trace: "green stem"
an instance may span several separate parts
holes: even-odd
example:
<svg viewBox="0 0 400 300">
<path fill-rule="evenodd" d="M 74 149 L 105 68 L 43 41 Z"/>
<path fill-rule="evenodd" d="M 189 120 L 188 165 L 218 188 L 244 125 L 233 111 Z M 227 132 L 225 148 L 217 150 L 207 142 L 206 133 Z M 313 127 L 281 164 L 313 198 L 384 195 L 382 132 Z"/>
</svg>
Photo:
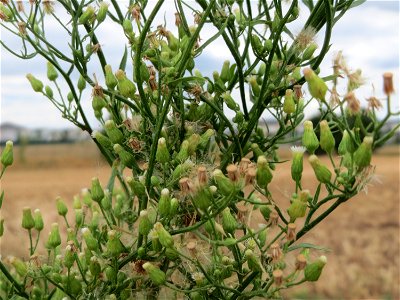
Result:
<svg viewBox="0 0 400 300">
<path fill-rule="evenodd" d="M 25 291 L 24 287 L 19 284 L 14 277 L 10 274 L 5 266 L 2 261 L 1 259 L 0 262 L 0 269 L 6 277 L 15 288 L 17 291 L 18 295 L 27 299 L 29 299 L 29 296 Z"/>
</svg>

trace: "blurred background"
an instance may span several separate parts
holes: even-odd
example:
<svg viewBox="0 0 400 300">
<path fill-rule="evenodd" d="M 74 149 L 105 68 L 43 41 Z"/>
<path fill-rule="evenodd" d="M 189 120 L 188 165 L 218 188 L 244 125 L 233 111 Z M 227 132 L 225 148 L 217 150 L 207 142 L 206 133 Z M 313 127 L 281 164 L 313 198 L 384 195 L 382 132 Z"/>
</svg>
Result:
<svg viewBox="0 0 400 300">
<path fill-rule="evenodd" d="M 103 184 L 107 181 L 110 170 L 88 135 L 75 128 L 60 116 L 59 112 L 43 97 L 33 92 L 25 76 L 29 71 L 39 78 L 45 78 L 45 63 L 39 59 L 27 62 L 17 59 L 1 48 L 0 123 L 0 145 L 11 139 L 15 142 L 15 164 L 8 171 L 1 183 L 1 190 L 5 190 L 5 198 L 0 217 L 5 219 L 5 234 L 0 240 L 0 256 L 16 255 L 27 258 L 28 246 L 27 234 L 21 234 L 20 226 L 23 207 L 39 208 L 43 212 L 47 231 L 53 221 L 62 223 L 55 210 L 55 198 L 60 195 L 72 208 L 72 198 L 84 188 L 89 187 L 92 176 L 98 176 Z M 400 249 L 399 198 L 400 170 L 399 131 L 386 147 L 377 150 L 372 162 L 376 167 L 376 175 L 367 190 L 340 207 L 314 231 L 302 238 L 302 241 L 320 245 L 331 250 L 325 254 L 328 258 L 328 263 L 318 283 L 305 285 L 290 291 L 286 296 L 311 299 L 400 299 L 399 288 Z M 382 87 L 382 74 L 388 71 L 394 74 L 395 90 L 393 110 L 399 109 L 399 1 L 368 1 L 361 6 L 351 11 L 340 20 L 333 33 L 332 47 L 321 68 L 324 76 L 330 73 L 334 53 L 341 50 L 352 68 L 362 70 L 367 83 L 356 94 L 366 108 L 366 99 L 373 94 L 384 103 L 382 110 L 386 110 Z M 226 58 L 222 43 L 216 43 L 212 49 L 205 50 L 203 57 L 196 65 L 205 75 L 219 69 Z M 271 185 L 273 194 L 283 203 L 287 203 L 294 187 L 287 184 L 288 167 L 282 166 L 277 168 Z M 101 45 L 105 52 L 118 61 L 121 50 L 117 46 L 123 38 L 108 28 L 102 28 L 108 36 Z M 305 163 L 305 181 L 312 192 L 316 187 L 310 167 Z M 398 122 L 399 118 L 391 120 L 385 130 L 389 130 Z M 281 158 L 291 158 L 288 149 L 282 149 Z M 166 15 L 173 15 L 173 7 L 166 7 Z M 7 34 L 2 27 L 1 40 L 7 40 Z M 50 29 L 48 34 L 57 38 L 57 32 Z M 323 32 L 316 37 L 319 45 L 323 38 Z M 83 105 L 90 108 L 90 96 Z M 315 108 L 309 112 L 309 117 L 315 115 Z M 90 121 L 96 125 L 96 119 L 91 115 Z"/>
</svg>

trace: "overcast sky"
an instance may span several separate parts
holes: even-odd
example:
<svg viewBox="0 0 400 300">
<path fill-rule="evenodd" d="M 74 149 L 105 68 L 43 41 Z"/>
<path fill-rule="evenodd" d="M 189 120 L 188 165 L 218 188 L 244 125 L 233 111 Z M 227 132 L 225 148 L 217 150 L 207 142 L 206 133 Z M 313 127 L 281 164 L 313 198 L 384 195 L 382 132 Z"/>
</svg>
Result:
<svg viewBox="0 0 400 300">
<path fill-rule="evenodd" d="M 372 82 L 375 87 L 375 95 L 383 100 L 382 85 L 382 74 L 387 71 L 393 72 L 396 92 L 393 101 L 398 107 L 399 77 L 399 1 L 368 1 L 363 5 L 348 12 L 335 27 L 331 41 L 332 47 L 324 62 L 321 66 L 322 74 L 327 75 L 331 70 L 333 53 L 342 50 L 344 55 L 347 59 L 348 65 L 354 69 L 362 69 L 363 75 L 367 80 L 367 84 L 356 95 L 366 104 L 364 99 L 372 95 Z M 67 121 L 61 118 L 59 113 L 46 98 L 33 92 L 25 76 L 27 73 L 31 73 L 46 82 L 45 63 L 39 59 L 24 61 L 9 54 L 5 49 L 1 49 L 1 98 L 0 102 L 1 114 L 1 122 L 10 122 L 30 128 L 64 128 L 73 126 Z M 126 42 L 119 27 L 109 25 L 101 26 L 98 35 L 104 37 L 100 42 L 108 60 L 113 66 L 118 66 Z M 224 59 L 230 59 L 222 41 L 218 41 L 206 49 L 198 60 L 196 67 L 206 74 L 210 74 L 214 70 L 220 70 Z M 67 49 L 65 36 L 61 35 L 54 23 L 50 22 L 47 28 L 47 33 L 52 42 Z M 168 28 L 174 28 L 173 21 L 174 5 L 164 5 L 166 20 L 170 20 Z M 1 40 L 8 42 L 9 36 L 1 27 Z M 323 39 L 323 32 L 317 36 L 317 42 L 321 46 Z M 83 100 L 84 107 L 90 107 L 90 97 Z M 163 20 L 163 14 L 153 25 L 159 25 Z M 307 15 L 305 8 L 300 17 L 304 19 Z M 95 118 L 90 116 L 91 123 L 96 124 Z M 299 28 L 293 27 L 295 32 L 301 28 L 299 23 Z M 12 45 L 17 48 L 17 43 Z M 208 34 L 204 31 L 203 36 Z"/>
</svg>

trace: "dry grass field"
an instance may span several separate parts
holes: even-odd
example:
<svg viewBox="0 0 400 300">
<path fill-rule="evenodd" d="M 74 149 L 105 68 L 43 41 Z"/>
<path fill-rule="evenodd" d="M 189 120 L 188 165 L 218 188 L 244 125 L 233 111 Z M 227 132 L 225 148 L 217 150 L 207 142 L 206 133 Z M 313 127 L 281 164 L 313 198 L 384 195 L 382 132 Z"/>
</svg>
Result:
<svg viewBox="0 0 400 300">
<path fill-rule="evenodd" d="M 336 211 L 323 221 L 317 229 L 303 237 L 301 241 L 321 245 L 332 250 L 325 254 L 328 258 L 328 263 L 318 283 L 304 285 L 292 290 L 286 294 L 285 298 L 330 299 L 400 299 L 399 290 L 400 245 L 399 240 L 399 147 L 390 147 L 379 151 L 372 161 L 376 167 L 376 173 L 381 182 L 369 187 L 368 194 L 363 193 L 339 207 Z M 55 211 L 55 197 L 60 196 L 71 204 L 73 196 L 83 188 L 88 187 L 93 176 L 98 176 L 104 184 L 110 172 L 107 165 L 93 146 L 85 143 L 69 145 L 30 146 L 22 150 L 17 147 L 15 153 L 16 163 L 8 170 L 1 184 L 1 189 L 5 191 L 5 199 L 1 212 L 2 216 L 5 220 L 5 235 L 0 239 L 1 253 L 3 258 L 9 255 L 27 257 L 29 244 L 26 233 L 19 229 L 20 227 L 23 207 L 41 208 L 48 229 L 53 221 L 61 221 Z M 288 164 L 280 164 L 274 175 L 274 179 L 271 185 L 272 191 L 279 203 L 288 203 L 288 197 L 292 192 L 294 187 L 291 181 Z M 305 170 L 303 175 L 305 187 L 314 192 L 316 185 L 312 171 L 305 160 Z M 322 254 L 315 252 L 315 257 Z"/>
</svg>

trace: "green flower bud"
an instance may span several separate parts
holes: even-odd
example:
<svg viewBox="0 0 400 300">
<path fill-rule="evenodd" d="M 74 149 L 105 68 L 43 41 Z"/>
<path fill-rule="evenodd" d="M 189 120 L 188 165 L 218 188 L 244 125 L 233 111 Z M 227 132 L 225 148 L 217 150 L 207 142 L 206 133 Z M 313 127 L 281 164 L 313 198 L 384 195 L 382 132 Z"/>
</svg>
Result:
<svg viewBox="0 0 400 300">
<path fill-rule="evenodd" d="M 185 162 L 178 165 L 174 170 L 172 174 L 172 181 L 177 180 L 182 177 L 193 167 L 193 163 L 190 161 L 185 161 Z"/>
<path fill-rule="evenodd" d="M 55 67 L 54 66 L 51 62 L 47 62 L 47 76 L 50 81 L 54 81 L 58 78 L 58 74 Z"/>
<path fill-rule="evenodd" d="M 71 103 L 74 99 L 74 97 L 71 91 L 67 94 L 67 98 L 68 102 L 70 102 Z"/>
<path fill-rule="evenodd" d="M 123 133 L 119 130 L 113 120 L 107 120 L 105 123 L 105 124 L 104 128 L 108 136 L 113 144 L 120 144 L 124 141 L 124 137 Z"/>
<path fill-rule="evenodd" d="M 109 266 L 107 267 L 106 267 L 104 272 L 108 281 L 111 282 L 115 282 L 117 279 L 117 272 L 114 267 Z"/>
<path fill-rule="evenodd" d="M 339 155 L 343 156 L 348 153 L 353 153 L 355 152 L 357 148 L 353 140 L 351 139 L 350 134 L 347 130 L 344 130 L 341 142 L 340 143 L 338 149 Z"/>
<path fill-rule="evenodd" d="M 293 180 L 298 183 L 301 179 L 302 178 L 303 166 L 303 158 L 306 148 L 302 147 L 292 146 L 291 149 L 292 153 L 292 157 L 291 174 Z"/>
<path fill-rule="evenodd" d="M 76 227 L 80 227 L 83 223 L 84 219 L 83 210 L 81 209 L 76 209 L 74 210 L 75 214 L 75 219 Z"/>
<path fill-rule="evenodd" d="M 227 91 L 223 93 L 222 92 L 221 97 L 227 106 L 229 108 L 234 111 L 239 111 L 239 106 L 231 96 L 229 91 Z"/>
<path fill-rule="evenodd" d="M 59 227 L 58 223 L 52 223 L 51 228 L 47 242 L 46 247 L 50 249 L 54 249 L 60 245 L 61 243 L 61 237 L 59 231 Z"/>
<path fill-rule="evenodd" d="M 300 192 L 300 196 L 293 199 L 287 211 L 290 217 L 290 221 L 293 222 L 298 218 L 303 217 L 305 216 L 307 208 L 308 198 L 310 195 L 308 190 L 304 190 Z"/>
<path fill-rule="evenodd" d="M 256 76 L 252 76 L 249 78 L 249 82 L 253 93 L 255 97 L 258 97 L 260 95 L 261 89 L 257 82 L 257 80 Z"/>
<path fill-rule="evenodd" d="M 1 157 L 0 159 L 3 166 L 5 168 L 13 164 L 13 142 L 11 141 L 7 141 L 4 149 L 1 155 Z"/>
<path fill-rule="evenodd" d="M 259 230 L 258 236 L 258 240 L 261 247 L 264 247 L 266 243 L 267 237 L 267 227 L 265 225 L 261 225 L 264 226 L 264 230 L 263 228 L 260 232 Z"/>
<path fill-rule="evenodd" d="M 68 243 L 71 243 L 71 245 L 76 245 L 74 246 L 79 247 L 79 243 L 76 236 L 75 230 L 73 228 L 69 227 L 68 229 L 67 227 L 67 239 Z"/>
<path fill-rule="evenodd" d="M 161 192 L 160 201 L 159 199 L 158 206 L 158 211 L 161 217 L 163 218 L 169 216 L 170 212 L 171 205 L 170 202 L 170 194 L 168 189 L 164 188 Z"/>
<path fill-rule="evenodd" d="M 112 71 L 112 67 L 110 65 L 106 65 L 104 69 L 105 69 L 105 79 L 106 85 L 108 89 L 112 90 L 117 86 L 118 82 L 115 76 Z"/>
<path fill-rule="evenodd" d="M 304 276 L 307 281 L 317 281 L 319 278 L 322 272 L 323 268 L 327 262 L 327 258 L 324 256 L 320 256 L 316 261 L 312 263 L 307 265 L 304 270 Z"/>
<path fill-rule="evenodd" d="M 36 78 L 31 74 L 30 73 L 26 75 L 26 77 L 29 81 L 32 87 L 35 92 L 41 92 L 43 90 L 43 86 L 44 87 L 42 82 Z"/>
<path fill-rule="evenodd" d="M 309 153 L 310 154 L 314 154 L 315 150 L 319 147 L 319 142 L 313 128 L 313 123 L 310 121 L 305 121 L 304 124 L 304 130 L 302 138 L 302 143 Z"/>
<path fill-rule="evenodd" d="M 170 161 L 170 155 L 166 145 L 166 141 L 165 138 L 161 137 L 158 141 L 158 145 L 156 153 L 156 160 L 160 163 L 164 164 Z"/>
<path fill-rule="evenodd" d="M 107 103 L 104 98 L 105 97 L 97 96 L 99 95 L 94 95 L 92 99 L 92 107 L 95 112 L 98 111 L 98 112 L 102 110 L 105 106 L 106 108 Z"/>
<path fill-rule="evenodd" d="M 140 234 L 144 236 L 147 236 L 150 232 L 151 228 L 152 230 L 153 225 L 149 218 L 147 210 L 142 210 L 140 213 L 139 221 L 139 225 L 138 229 Z"/>
<path fill-rule="evenodd" d="M 251 143 L 251 148 L 253 152 L 253 156 L 254 154 L 255 158 L 257 158 L 264 155 L 263 151 L 260 148 L 258 144 L 254 143 L 252 145 Z"/>
<path fill-rule="evenodd" d="M 189 156 L 189 144 L 188 140 L 184 140 L 181 145 L 179 153 L 176 155 L 175 160 L 179 162 L 184 162 Z"/>
<path fill-rule="evenodd" d="M 261 188 L 266 189 L 267 189 L 268 184 L 272 181 L 273 176 L 271 170 L 270 170 L 268 162 L 265 156 L 264 157 L 263 155 L 258 157 L 257 162 L 257 166 L 256 177 L 257 183 Z"/>
<path fill-rule="evenodd" d="M 98 131 L 93 131 L 92 133 L 92 137 L 103 147 L 110 150 L 111 148 L 112 150 L 113 145 L 109 138 L 104 135 Z"/>
<path fill-rule="evenodd" d="M 222 173 L 222 171 L 218 169 L 216 169 L 215 171 L 214 169 L 213 176 L 214 180 L 217 185 L 219 192 L 224 195 L 228 195 L 230 194 L 235 190 L 234 183 Z"/>
<path fill-rule="evenodd" d="M 193 135 L 192 133 L 188 139 L 188 144 L 189 142 L 188 149 L 188 153 L 189 155 L 193 155 L 196 151 L 201 138 L 199 134 L 193 133 Z"/>
<path fill-rule="evenodd" d="M 22 228 L 29 230 L 33 228 L 34 228 L 35 224 L 32 214 L 31 209 L 28 207 L 24 207 L 23 209 L 22 224 Z"/>
<path fill-rule="evenodd" d="M 112 208 L 112 195 L 111 195 L 109 190 L 107 189 L 105 189 L 104 192 L 104 196 L 102 200 L 101 199 L 101 204 L 104 210 L 107 211 Z"/>
<path fill-rule="evenodd" d="M 12 256 L 9 261 L 10 261 L 11 265 L 14 267 L 18 274 L 19 275 L 22 277 L 24 277 L 27 275 L 28 271 L 28 269 L 25 263 L 26 262 L 24 262 L 18 258 Z"/>
<path fill-rule="evenodd" d="M 81 229 L 81 230 L 83 238 L 84 239 L 88 249 L 91 251 L 98 251 L 99 247 L 98 242 L 94 237 L 88 228 L 85 227 Z"/>
<path fill-rule="evenodd" d="M 222 213 L 222 225 L 225 232 L 229 233 L 233 236 L 237 226 L 237 223 L 235 219 L 232 215 L 229 208 L 228 207 L 224 209 Z"/>
<path fill-rule="evenodd" d="M 266 221 L 269 221 L 270 215 L 272 211 L 271 206 L 267 205 L 260 205 L 260 209 L 259 207 L 261 213 Z"/>
<path fill-rule="evenodd" d="M 4 233 L 4 219 L 0 219 L 0 237 L 2 237 Z"/>
<path fill-rule="evenodd" d="M 82 92 L 86 87 L 86 81 L 85 79 L 81 74 L 78 80 L 77 86 L 79 91 Z"/>
<path fill-rule="evenodd" d="M 161 181 L 159 177 L 154 175 L 152 176 L 151 177 L 151 185 L 154 187 L 159 187 L 161 183 Z"/>
<path fill-rule="evenodd" d="M 89 270 L 93 277 L 98 277 L 100 274 L 101 270 L 101 266 L 97 257 L 93 256 L 90 259 Z M 110 280 L 108 277 L 106 278 Z"/>
<path fill-rule="evenodd" d="M 251 39 L 251 43 L 252 47 L 258 55 L 261 55 L 263 51 L 263 46 L 260 39 L 256 34 L 252 34 Z"/>
<path fill-rule="evenodd" d="M 171 50 L 175 52 L 176 51 L 178 51 L 179 47 L 179 40 L 169 31 L 168 30 L 167 35 L 168 45 Z"/>
<path fill-rule="evenodd" d="M 123 27 L 124 33 L 129 36 L 129 35 L 133 33 L 133 29 L 132 22 L 128 19 L 124 19 L 123 24 L 122 23 Z"/>
<path fill-rule="evenodd" d="M 174 248 L 166 248 L 165 251 L 165 255 L 169 260 L 174 261 L 178 259 L 179 257 L 179 252 Z"/>
<path fill-rule="evenodd" d="M 145 197 L 146 195 L 146 189 L 144 185 L 140 182 L 135 180 L 131 177 L 127 177 L 127 179 L 126 180 L 134 194 L 139 198 Z"/>
<path fill-rule="evenodd" d="M 252 250 L 248 249 L 245 252 L 245 258 L 246 258 L 249 269 L 253 271 L 254 272 L 261 272 L 262 270 L 260 265 L 258 262 L 259 260 L 255 255 Z"/>
<path fill-rule="evenodd" d="M 372 156 L 372 151 L 373 137 L 367 136 L 365 137 L 364 137 L 363 141 L 359 147 L 354 153 L 354 164 L 360 169 L 362 169 L 370 165 L 371 160 Z"/>
<path fill-rule="evenodd" d="M 134 99 L 136 91 L 136 87 L 134 83 L 127 78 L 125 72 L 122 70 L 117 70 L 115 74 L 116 77 L 118 81 L 118 89 L 122 96 L 126 98 L 129 98 Z"/>
<path fill-rule="evenodd" d="M 212 199 L 212 195 L 208 187 L 206 186 L 202 186 L 192 195 L 193 199 L 192 199 L 195 206 L 204 212 L 210 207 L 211 203 L 210 199 Z"/>
<path fill-rule="evenodd" d="M 84 24 L 88 22 L 92 22 L 94 20 L 95 16 L 95 11 L 94 7 L 89 5 L 79 18 L 79 24 Z"/>
<path fill-rule="evenodd" d="M 68 211 L 68 209 L 65 203 L 62 199 L 61 197 L 57 197 L 56 202 L 57 211 L 60 216 L 64 216 L 65 217 Z"/>
<path fill-rule="evenodd" d="M 323 150 L 328 153 L 332 153 L 335 147 L 335 141 L 334 137 L 326 120 L 322 120 L 320 123 L 320 145 Z"/>
<path fill-rule="evenodd" d="M 114 257 L 118 257 L 118 256 L 125 251 L 124 247 L 118 236 L 116 231 L 114 230 L 110 230 L 107 234 L 108 238 L 106 246 L 107 250 L 107 251 L 110 255 Z"/>
<path fill-rule="evenodd" d="M 155 285 L 163 285 L 166 281 L 166 275 L 163 271 L 156 267 L 152 264 L 149 262 L 147 262 L 142 265 L 143 269 L 145 269 L 149 276 L 149 277 Z"/>
<path fill-rule="evenodd" d="M 44 224 L 43 220 L 42 215 L 39 209 L 35 209 L 34 214 L 34 228 L 38 231 L 40 232 L 44 228 Z"/>
<path fill-rule="evenodd" d="M 179 207 L 179 203 L 178 199 L 174 198 L 172 198 L 170 204 L 170 216 L 173 217 L 177 215 Z"/>
<path fill-rule="evenodd" d="M 99 180 L 97 177 L 93 177 L 92 180 L 91 191 L 90 189 L 91 198 L 95 201 L 99 203 L 104 197 L 104 192 Z"/>
<path fill-rule="evenodd" d="M 207 146 L 210 141 L 211 138 L 214 134 L 215 133 L 213 129 L 207 129 L 200 137 L 200 139 L 198 147 L 200 150 L 204 150 Z"/>
<path fill-rule="evenodd" d="M 91 231 L 95 231 L 98 227 L 100 222 L 100 216 L 98 211 L 94 211 L 92 214 L 92 216 L 91 220 L 89 224 L 89 227 Z"/>
<path fill-rule="evenodd" d="M 162 246 L 166 248 L 170 248 L 173 247 L 174 243 L 174 241 L 171 235 L 170 234 L 163 226 L 160 222 L 157 222 L 154 226 L 155 231 L 157 232 L 158 238 Z"/>
<path fill-rule="evenodd" d="M 75 259 L 73 247 L 72 245 L 68 244 L 66 247 L 65 251 L 64 258 L 63 262 L 65 267 L 67 267 L 67 269 L 69 269 L 73 266 Z"/>
<path fill-rule="evenodd" d="M 120 159 L 123 164 L 128 167 L 131 168 L 136 165 L 136 162 L 134 156 L 123 148 L 121 145 L 117 144 L 116 143 L 113 147 L 114 151 L 116 152 Z"/>
<path fill-rule="evenodd" d="M 311 59 L 315 51 L 318 47 L 318 45 L 314 42 L 312 42 L 305 50 L 303 54 L 302 60 L 305 61 Z"/>
<path fill-rule="evenodd" d="M 220 77 L 223 82 L 224 83 L 228 82 L 230 78 L 230 62 L 229 60 L 225 60 L 223 64 L 221 72 Z"/>
<path fill-rule="evenodd" d="M 315 155 L 311 155 L 309 158 L 309 161 L 313 169 L 317 179 L 319 182 L 327 184 L 330 183 L 331 177 L 332 175 L 330 170 L 324 165 L 320 162 L 319 158 Z"/>
<path fill-rule="evenodd" d="M 325 82 L 319 77 L 315 73 L 311 68 L 307 68 L 303 70 L 303 72 L 304 76 L 308 84 L 309 91 L 312 97 L 313 97 L 320 100 L 321 101 L 325 101 L 325 96 L 328 89 L 328 88 Z"/>
<path fill-rule="evenodd" d="M 283 110 L 286 114 L 290 114 L 295 112 L 296 111 L 296 107 L 293 95 L 293 91 L 291 89 L 287 89 L 285 94 L 283 106 Z"/>
<path fill-rule="evenodd" d="M 96 16 L 97 21 L 98 23 L 102 23 L 105 19 L 107 15 L 109 4 L 105 2 L 102 1 L 100 4 L 98 12 Z"/>
<path fill-rule="evenodd" d="M 50 86 L 46 85 L 45 88 L 45 93 L 47 97 L 52 98 L 53 98 L 53 91 Z"/>
</svg>

